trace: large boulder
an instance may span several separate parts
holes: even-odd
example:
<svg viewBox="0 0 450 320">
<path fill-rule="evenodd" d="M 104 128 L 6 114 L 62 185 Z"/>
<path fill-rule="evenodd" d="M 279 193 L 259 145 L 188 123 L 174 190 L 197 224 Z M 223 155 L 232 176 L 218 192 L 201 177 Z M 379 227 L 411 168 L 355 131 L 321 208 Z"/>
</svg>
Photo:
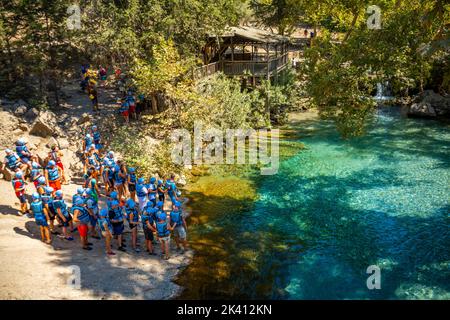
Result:
<svg viewBox="0 0 450 320">
<path fill-rule="evenodd" d="M 435 110 L 429 103 L 419 102 L 420 103 L 415 103 L 411 105 L 408 112 L 408 116 L 415 117 L 436 117 L 437 115 Z"/>
<path fill-rule="evenodd" d="M 426 90 L 420 95 L 419 100 L 422 103 L 428 104 L 432 107 L 433 107 L 438 117 L 439 116 L 445 116 L 445 115 L 449 116 L 450 114 L 450 96 L 444 96 L 434 92 L 433 90 Z"/>
<path fill-rule="evenodd" d="M 53 113 L 49 111 L 45 111 L 45 112 L 40 113 L 33 123 L 30 132 L 31 135 L 39 136 L 44 138 L 52 135 L 56 132 L 57 124 L 56 117 Z"/>
</svg>

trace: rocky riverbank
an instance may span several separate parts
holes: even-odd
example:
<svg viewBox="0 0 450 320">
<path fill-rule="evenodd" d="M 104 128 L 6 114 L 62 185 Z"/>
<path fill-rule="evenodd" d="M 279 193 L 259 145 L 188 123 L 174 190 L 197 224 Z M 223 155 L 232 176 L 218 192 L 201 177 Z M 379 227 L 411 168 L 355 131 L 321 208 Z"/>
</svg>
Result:
<svg viewBox="0 0 450 320">
<path fill-rule="evenodd" d="M 0 181 L 0 284 L 1 290 L 0 299 L 169 299 L 181 293 L 181 287 L 172 282 L 175 276 L 190 263 L 193 253 L 189 252 L 182 255 L 174 252 L 171 259 L 166 261 L 157 256 L 150 256 L 146 253 L 117 252 L 115 257 L 107 257 L 104 252 L 104 241 L 90 240 L 94 243 L 93 250 L 87 253 L 81 249 L 78 241 L 69 242 L 54 236 L 51 246 L 41 243 L 39 233 L 34 221 L 18 214 L 19 204 L 8 181 L 10 172 L 3 172 Z M 62 188 L 66 201 L 70 204 L 72 195 L 76 192 L 82 171 L 82 163 L 78 152 L 81 146 L 81 139 L 87 127 L 96 124 L 106 139 L 110 136 L 117 123 L 115 112 L 117 96 L 115 90 L 107 88 L 99 89 L 100 113 L 94 116 L 90 112 L 90 102 L 87 96 L 78 92 L 78 84 L 74 82 L 66 85 L 63 89 L 64 97 L 60 111 L 37 110 L 23 101 L 11 101 L 1 98 L 0 119 L 0 146 L 2 153 L 5 148 L 12 148 L 18 137 L 24 137 L 33 153 L 38 154 L 41 159 L 45 158 L 51 145 L 58 145 L 64 154 L 63 162 L 71 182 Z M 68 283 L 80 271 L 80 287 Z M 26 194 L 30 195 L 34 189 L 33 184 L 28 184 Z M 129 229 L 125 231 L 125 238 L 130 241 Z M 139 234 L 142 247 L 144 234 Z M 158 244 L 156 252 L 160 253 Z"/>
</svg>

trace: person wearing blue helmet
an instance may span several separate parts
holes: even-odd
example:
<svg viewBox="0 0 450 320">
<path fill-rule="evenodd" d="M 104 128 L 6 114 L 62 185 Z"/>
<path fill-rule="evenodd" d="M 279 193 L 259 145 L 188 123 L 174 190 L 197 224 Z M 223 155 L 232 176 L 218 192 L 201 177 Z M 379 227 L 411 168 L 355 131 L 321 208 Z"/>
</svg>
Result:
<svg viewBox="0 0 450 320">
<path fill-rule="evenodd" d="M 42 177 L 43 177 L 42 172 L 42 168 L 38 162 L 34 161 L 32 161 L 31 164 L 32 168 L 30 174 L 30 179 L 33 183 L 35 187 L 36 188 L 37 188 L 39 184 L 38 179 Z"/>
<path fill-rule="evenodd" d="M 165 195 L 167 191 L 165 186 L 163 180 L 158 180 L 157 183 L 157 192 L 159 201 L 165 202 Z"/>
<path fill-rule="evenodd" d="M 128 221 L 132 236 L 132 246 L 133 250 L 137 253 L 141 252 L 140 251 L 137 247 L 137 232 L 138 228 L 137 227 L 139 223 L 139 214 L 134 200 L 130 198 L 125 203 L 125 209 L 127 220 Z"/>
<path fill-rule="evenodd" d="M 125 246 L 123 243 L 123 233 L 124 229 L 123 216 L 123 208 L 122 208 L 118 199 L 113 199 L 110 203 L 109 205 L 112 212 L 113 213 L 110 219 L 113 229 L 113 234 L 116 238 L 117 236 L 118 246 L 118 250 L 121 251 L 126 251 Z"/>
<path fill-rule="evenodd" d="M 115 254 L 112 250 L 111 246 L 112 236 L 113 238 L 112 231 L 113 231 L 111 223 L 109 217 L 107 208 L 104 208 L 100 210 L 99 215 L 97 222 L 98 225 L 102 235 L 105 239 L 105 243 L 106 251 L 107 255 L 115 255 Z"/>
<path fill-rule="evenodd" d="M 63 198 L 63 193 L 61 190 L 57 190 L 54 197 L 53 202 L 53 206 L 57 214 L 57 219 L 61 226 L 62 226 L 64 239 L 70 241 L 74 240 L 71 235 L 71 231 L 73 227 L 72 217 L 65 202 Z M 67 228 L 70 227 L 70 230 Z"/>
<path fill-rule="evenodd" d="M 89 134 L 86 134 L 83 141 L 83 153 L 86 154 L 88 153 L 91 146 L 92 145 L 94 145 L 93 137 Z"/>
<path fill-rule="evenodd" d="M 92 144 L 87 153 L 87 154 L 84 165 L 84 174 L 86 174 L 89 172 L 88 176 L 93 176 L 95 179 L 100 173 L 101 167 L 101 163 L 99 162 L 97 153 L 95 148 Z"/>
<path fill-rule="evenodd" d="M 118 196 L 120 200 L 124 195 L 126 191 L 126 187 L 125 184 L 127 177 L 127 172 L 125 163 L 118 161 L 118 163 L 114 168 L 114 185 L 117 191 L 118 191 Z"/>
<path fill-rule="evenodd" d="M 18 154 L 10 149 L 6 149 L 5 151 L 6 155 L 3 162 L 2 163 L 1 170 L 4 170 L 5 167 L 14 172 L 20 170 L 26 170 L 27 166 L 28 165 L 24 164 Z"/>
<path fill-rule="evenodd" d="M 19 156 L 22 162 L 22 163 L 26 164 L 30 171 L 32 169 L 31 167 L 31 163 L 32 155 L 30 151 L 27 146 L 26 147 L 27 141 L 23 138 L 21 138 L 16 141 L 15 146 L 16 144 L 16 152 L 18 156 Z"/>
<path fill-rule="evenodd" d="M 47 183 L 44 176 L 40 176 L 37 180 L 37 184 L 36 188 L 37 192 L 41 195 L 45 193 L 45 188 L 47 185 Z"/>
<path fill-rule="evenodd" d="M 53 205 L 54 197 L 54 189 L 51 187 L 46 187 L 44 188 L 44 192 L 41 196 L 41 199 L 44 205 L 44 210 L 45 210 L 49 220 L 50 230 L 52 234 L 57 234 L 59 233 L 55 230 L 54 221 L 57 215 L 57 213 Z"/>
<path fill-rule="evenodd" d="M 51 148 L 51 150 L 48 155 L 47 159 L 48 161 L 52 160 L 55 161 L 56 165 L 61 169 L 61 175 L 62 181 L 65 185 L 67 182 L 67 180 L 65 176 L 64 170 L 64 166 L 62 162 L 63 153 L 62 153 L 57 145 L 52 145 Z"/>
<path fill-rule="evenodd" d="M 152 233 L 156 232 L 155 223 L 155 214 L 157 210 L 157 209 L 152 207 L 151 203 L 149 202 L 142 212 L 141 217 L 142 228 L 143 228 L 146 244 L 146 251 L 151 255 L 155 255 L 153 247 L 154 234 Z"/>
<path fill-rule="evenodd" d="M 25 192 L 26 183 L 24 179 L 24 175 L 22 171 L 17 171 L 14 176 L 14 177 L 11 182 L 15 192 L 16 197 L 19 199 L 20 205 L 20 209 L 22 214 L 26 214 L 28 210 L 27 199 L 26 201 Z"/>
<path fill-rule="evenodd" d="M 163 254 L 165 260 L 170 259 L 170 234 L 173 229 L 170 224 L 170 218 L 168 219 L 166 213 L 161 209 L 163 208 L 158 208 L 158 212 L 156 214 L 156 220 L 155 225 L 156 229 L 156 233 L 161 246 L 161 250 Z"/>
<path fill-rule="evenodd" d="M 128 188 L 130 194 L 130 198 L 134 201 L 136 196 L 136 189 L 137 179 L 136 172 L 135 168 L 132 167 L 128 169 L 128 174 L 127 178 Z"/>
<path fill-rule="evenodd" d="M 79 232 L 82 248 L 82 249 L 87 250 L 91 250 L 93 249 L 89 246 L 93 244 L 88 242 L 88 226 L 90 222 L 90 216 L 88 210 L 85 208 L 83 200 L 77 199 L 72 208 L 71 212 L 73 216 L 73 221 L 77 224 L 78 234 Z"/>
<path fill-rule="evenodd" d="M 144 208 L 147 204 L 148 197 L 147 196 L 148 192 L 147 187 L 146 187 L 144 178 L 140 178 L 137 180 L 136 191 L 136 192 L 139 204 L 139 211 L 142 212 Z"/>
<path fill-rule="evenodd" d="M 170 213 L 170 222 L 177 248 L 177 250 L 182 250 L 182 253 L 188 249 L 187 236 L 187 226 L 185 218 L 181 210 L 181 202 L 175 201 L 172 205 L 172 210 Z"/>
<path fill-rule="evenodd" d="M 51 244 L 51 238 L 50 233 L 49 226 L 47 222 L 48 218 L 47 214 L 45 213 L 44 206 L 39 193 L 35 192 L 32 196 L 33 201 L 31 202 L 30 207 L 35 219 L 36 224 L 39 226 L 41 237 L 41 241 L 47 244 Z"/>
<path fill-rule="evenodd" d="M 91 128 L 91 135 L 93 138 L 95 146 L 97 150 L 101 150 L 102 149 L 101 140 L 101 136 L 100 131 L 99 131 L 97 126 L 95 125 L 94 124 Z"/>
<path fill-rule="evenodd" d="M 114 154 L 112 151 L 108 151 L 106 155 L 103 157 L 101 165 L 100 174 L 102 178 L 103 182 L 105 186 L 106 193 L 109 193 L 111 189 L 112 190 L 114 186 L 113 181 L 113 168 L 115 165 Z"/>
<path fill-rule="evenodd" d="M 87 188 L 85 192 L 86 194 L 86 199 L 85 204 L 90 216 L 89 217 L 90 221 L 89 226 L 89 230 L 90 228 L 92 238 L 99 240 L 102 239 L 98 236 L 96 226 L 97 226 L 98 212 L 99 212 L 98 201 L 95 196 L 95 192 L 91 189 Z"/>
<path fill-rule="evenodd" d="M 149 202 L 150 200 L 153 204 L 153 206 L 156 206 L 156 199 L 157 191 L 156 178 L 152 177 L 151 177 L 147 186 Z"/>
<path fill-rule="evenodd" d="M 166 182 L 167 194 L 168 194 L 170 198 L 172 203 L 173 203 L 176 201 L 178 201 L 178 195 L 177 197 L 178 191 L 175 181 L 175 175 L 173 174 L 171 174 L 170 179 L 169 178 Z"/>
<path fill-rule="evenodd" d="M 46 169 L 45 170 L 45 177 L 48 182 L 49 186 L 53 188 L 55 191 L 61 189 L 61 182 L 62 172 L 61 168 L 57 166 L 55 161 L 54 160 L 50 160 L 47 165 Z"/>
<path fill-rule="evenodd" d="M 77 200 L 78 199 L 82 199 L 84 201 L 85 188 L 81 187 L 79 187 L 78 186 L 77 191 L 72 197 L 72 204 L 74 204 Z"/>
</svg>

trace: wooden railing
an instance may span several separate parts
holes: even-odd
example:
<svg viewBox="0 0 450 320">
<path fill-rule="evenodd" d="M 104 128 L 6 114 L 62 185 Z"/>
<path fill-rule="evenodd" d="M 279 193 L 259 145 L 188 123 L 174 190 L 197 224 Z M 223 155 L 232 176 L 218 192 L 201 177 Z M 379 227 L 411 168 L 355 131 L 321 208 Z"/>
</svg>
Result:
<svg viewBox="0 0 450 320">
<path fill-rule="evenodd" d="M 287 53 L 279 57 L 270 59 L 269 61 L 249 61 L 245 60 L 237 61 L 228 61 L 228 60 L 217 62 L 202 66 L 193 70 L 193 79 L 199 79 L 205 77 L 221 70 L 224 74 L 233 76 L 238 75 L 243 75 L 247 73 L 253 76 L 266 76 L 282 69 L 287 65 L 288 61 L 288 55 Z"/>
<path fill-rule="evenodd" d="M 200 79 L 204 77 L 208 76 L 215 73 L 219 71 L 219 62 L 215 62 L 207 65 L 202 66 L 193 70 L 193 77 L 195 80 Z"/>
</svg>

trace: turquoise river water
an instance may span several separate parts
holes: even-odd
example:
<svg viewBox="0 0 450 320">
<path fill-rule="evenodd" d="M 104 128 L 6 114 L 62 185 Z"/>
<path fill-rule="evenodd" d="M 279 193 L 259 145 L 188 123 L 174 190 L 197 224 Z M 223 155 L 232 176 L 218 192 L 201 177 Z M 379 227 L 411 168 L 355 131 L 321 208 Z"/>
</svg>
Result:
<svg viewBox="0 0 450 320">
<path fill-rule="evenodd" d="M 185 298 L 200 297 L 308 299 L 450 299 L 450 129 L 449 125 L 428 120 L 410 119 L 401 116 L 398 108 L 379 109 L 375 122 L 365 136 L 347 141 L 341 139 L 331 123 L 317 120 L 303 121 L 298 126 L 300 140 L 307 147 L 296 155 L 282 162 L 278 174 L 261 178 L 257 190 L 259 197 L 251 210 L 222 215 L 194 232 L 206 238 L 210 229 L 218 225 L 231 239 L 229 244 L 221 244 L 233 251 L 227 263 L 231 265 L 232 273 L 225 281 L 233 290 L 224 291 L 219 283 L 208 283 L 207 276 L 199 277 L 202 293 L 193 293 L 200 287 L 186 288 Z M 368 290 L 366 281 L 369 276 L 366 272 L 369 265 L 379 266 L 381 274 L 381 289 Z M 253 268 L 243 268 L 237 251 L 252 250 Z"/>
</svg>

